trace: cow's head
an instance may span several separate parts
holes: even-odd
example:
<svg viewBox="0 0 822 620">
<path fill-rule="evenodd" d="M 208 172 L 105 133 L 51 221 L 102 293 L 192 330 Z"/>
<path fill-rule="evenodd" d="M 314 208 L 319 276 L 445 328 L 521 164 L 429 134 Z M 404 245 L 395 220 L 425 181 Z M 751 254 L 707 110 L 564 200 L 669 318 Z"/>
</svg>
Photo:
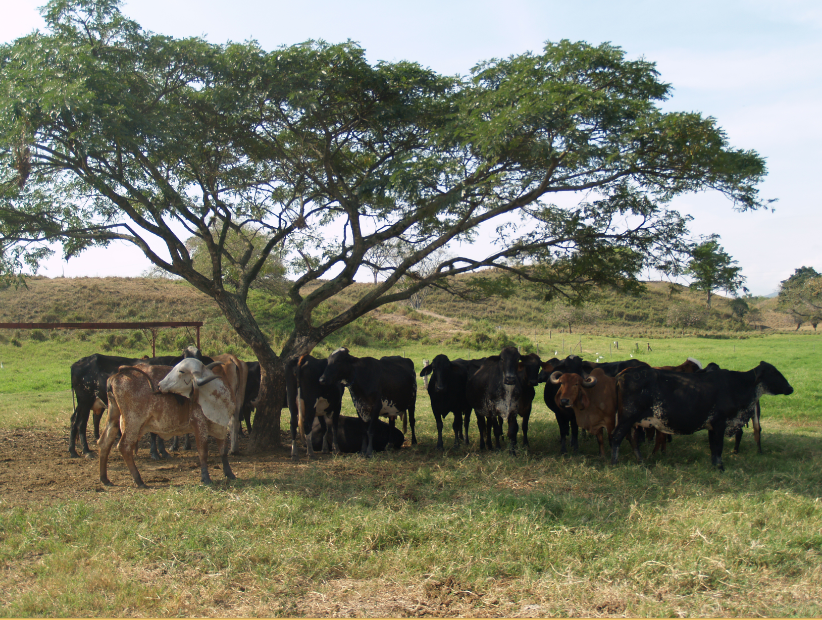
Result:
<svg viewBox="0 0 822 620">
<path fill-rule="evenodd" d="M 420 373 L 421 377 L 431 375 L 428 385 L 429 392 L 432 391 L 439 393 L 445 392 L 448 384 L 447 379 L 448 374 L 451 370 L 452 364 L 448 357 L 443 354 L 438 354 L 433 360 L 431 364 L 427 365 Z"/>
<path fill-rule="evenodd" d="M 563 373 L 555 372 L 551 375 L 550 382 L 560 386 L 555 396 L 555 401 L 558 407 L 565 408 L 574 408 L 585 409 L 591 404 L 585 390 L 594 387 L 597 383 L 597 379 L 591 376 L 584 378 L 580 375 L 575 373 Z"/>
<path fill-rule="evenodd" d="M 520 364 L 521 374 L 526 382 L 535 387 L 540 381 L 540 377 L 545 367 L 539 356 L 535 353 L 531 353 L 526 355 L 522 355 Z"/>
<path fill-rule="evenodd" d="M 754 370 L 757 383 L 761 384 L 764 388 L 765 393 L 773 395 L 790 395 L 794 390 L 783 375 L 772 365 L 762 360 Z"/>
<path fill-rule="evenodd" d="M 327 359 L 327 365 L 319 380 L 320 385 L 332 385 L 336 383 L 347 385 L 350 379 L 353 366 L 357 359 L 349 354 L 349 350 L 343 347 L 333 352 Z"/>
<path fill-rule="evenodd" d="M 499 356 L 503 378 L 504 385 L 516 385 L 518 372 L 524 372 L 524 365 L 521 361 L 521 356 L 516 347 L 506 347 L 502 349 Z"/>
<path fill-rule="evenodd" d="M 195 358 L 185 358 L 175 366 L 158 385 L 159 391 L 163 393 L 175 393 L 190 399 L 194 390 L 219 377 L 210 370 L 214 366 L 221 365 L 217 361 L 207 366 Z"/>
</svg>

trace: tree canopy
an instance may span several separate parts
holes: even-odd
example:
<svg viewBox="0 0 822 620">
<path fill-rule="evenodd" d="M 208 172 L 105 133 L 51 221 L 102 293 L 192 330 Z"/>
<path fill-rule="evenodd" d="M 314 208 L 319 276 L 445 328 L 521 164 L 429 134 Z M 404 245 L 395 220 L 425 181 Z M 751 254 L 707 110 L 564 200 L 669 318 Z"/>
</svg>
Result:
<svg viewBox="0 0 822 620">
<path fill-rule="evenodd" d="M 712 293 L 717 290 L 724 290 L 730 293 L 735 293 L 744 283 L 746 279 L 741 273 L 741 269 L 719 243 L 719 236 L 715 234 L 710 236 L 705 240 L 691 248 L 691 257 L 684 272 L 693 279 L 691 287 L 707 294 L 707 305 L 710 309 Z"/>
<path fill-rule="evenodd" d="M 794 274 L 780 283 L 777 306 L 778 309 L 791 315 L 797 326 L 797 330 L 804 323 L 811 323 L 815 329 L 822 320 L 822 275 L 813 268 L 804 266 L 795 270 Z"/>
<path fill-rule="evenodd" d="M 0 47 L 0 266 L 7 275 L 35 267 L 52 242 L 61 242 L 65 258 L 119 240 L 137 245 L 156 266 L 183 278 L 215 300 L 232 326 L 261 361 L 263 402 L 252 435 L 257 446 L 279 441 L 279 409 L 266 403 L 281 402 L 285 362 L 307 352 L 338 329 L 381 305 L 406 299 L 430 285 L 463 294 L 503 286 L 507 277 L 545 287 L 546 297 L 581 298 L 596 283 L 634 289 L 644 268 L 671 269 L 686 254 L 687 218 L 668 207 L 675 195 L 711 189 L 723 193 L 739 211 L 762 207 L 756 186 L 765 174 L 764 161 L 756 152 L 731 148 L 714 119 L 695 113 L 662 112 L 657 105 L 671 94 L 651 61 L 628 59 L 619 47 L 567 41 L 549 42 L 542 51 L 480 62 L 467 77 L 444 76 L 410 61 L 369 63 L 358 44 L 312 41 L 267 52 L 252 42 L 215 45 L 198 38 L 178 39 L 146 31 L 122 14 L 118 0 L 52 0 L 43 10 L 48 28 Z M 278 352 L 273 351 L 249 309 L 246 296 L 274 252 L 289 265 L 286 295 L 294 310 L 294 329 Z M 353 283 L 355 274 L 377 247 L 396 240 L 409 249 L 354 303 L 319 320 L 315 310 Z M 479 226 L 496 226 L 494 249 L 484 256 L 454 255 L 453 243 L 475 240 Z M 578 205 L 562 209 L 550 201 L 558 193 L 579 196 Z M 418 274 L 416 266 L 431 255 L 443 257 L 435 267 Z M 506 277 L 483 278 L 483 267 L 498 267 Z M 473 280 L 452 277 L 474 272 Z"/>
</svg>

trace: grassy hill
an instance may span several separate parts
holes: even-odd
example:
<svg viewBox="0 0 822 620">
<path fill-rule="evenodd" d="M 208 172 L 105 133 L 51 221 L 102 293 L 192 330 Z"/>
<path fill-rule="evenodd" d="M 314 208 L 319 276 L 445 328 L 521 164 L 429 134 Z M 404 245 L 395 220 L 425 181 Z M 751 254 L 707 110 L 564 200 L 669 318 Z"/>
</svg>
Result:
<svg viewBox="0 0 822 620">
<path fill-rule="evenodd" d="M 226 322 L 215 303 L 183 281 L 149 278 L 54 278 L 36 277 L 28 279 L 26 288 L 0 290 L 0 322 L 204 321 L 201 337 L 204 349 L 230 351 L 247 357 L 251 353 Z M 460 345 L 477 350 L 497 350 L 511 341 L 527 348 L 531 339 L 544 334 L 569 332 L 569 324 L 561 318 L 562 308 L 544 301 L 537 290 L 524 288 L 507 298 L 493 298 L 476 304 L 437 291 L 428 296 L 418 311 L 403 303 L 385 306 L 338 332 L 320 346 L 318 353 L 341 346 L 411 343 Z M 776 298 L 756 298 L 747 302 L 760 313 L 756 323 L 733 317 L 729 300 L 715 295 L 711 311 L 706 310 L 703 296 L 684 287 L 671 288 L 667 282 L 648 282 L 645 293 L 636 298 L 602 290 L 597 300 L 585 306 L 583 321 L 570 325 L 571 333 L 632 338 L 654 338 L 678 336 L 741 337 L 776 331 L 793 331 L 794 326 L 788 317 L 775 311 Z M 0 342 L 20 343 L 24 340 L 88 340 L 104 351 L 126 351 L 136 354 L 150 353 L 151 334 L 147 331 L 0 330 Z M 260 292 L 252 292 L 250 304 L 261 326 L 276 347 L 291 327 L 291 309 L 287 302 Z M 194 329 L 160 329 L 157 341 L 157 355 L 176 351 L 195 340 Z M 359 282 L 345 291 L 344 295 L 318 309 L 326 317 L 359 299 L 372 285 Z M 702 313 L 697 324 L 675 327 L 669 324 L 670 308 L 680 305 Z M 807 325 L 799 333 L 813 331 Z"/>
</svg>

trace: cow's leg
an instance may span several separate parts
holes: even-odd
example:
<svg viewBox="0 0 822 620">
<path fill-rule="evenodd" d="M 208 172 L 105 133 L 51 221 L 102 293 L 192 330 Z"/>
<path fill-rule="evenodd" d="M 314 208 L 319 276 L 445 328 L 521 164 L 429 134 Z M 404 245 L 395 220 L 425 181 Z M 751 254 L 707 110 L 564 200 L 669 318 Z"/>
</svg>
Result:
<svg viewBox="0 0 822 620">
<path fill-rule="evenodd" d="M 454 449 L 459 448 L 461 442 L 462 436 L 462 416 L 458 409 L 453 412 L 453 422 L 452 426 L 454 433 Z"/>
<path fill-rule="evenodd" d="M 555 417 L 558 424 L 560 435 L 560 454 L 567 454 L 567 449 L 566 438 L 569 434 L 569 420 L 564 416 L 560 414 L 555 412 Z"/>
<path fill-rule="evenodd" d="M 117 419 L 112 419 L 112 414 L 110 413 L 109 421 L 101 437 L 98 441 L 98 445 L 100 449 L 99 460 L 100 458 L 100 479 L 101 483 L 107 486 L 113 486 L 107 475 L 107 466 L 110 453 L 112 447 L 119 435 L 119 414 Z"/>
<path fill-rule="evenodd" d="M 80 420 L 82 416 L 81 410 L 83 406 L 78 397 L 78 403 L 71 417 L 70 435 L 69 444 L 69 455 L 73 458 L 79 458 L 80 455 L 77 452 L 75 447 L 81 424 Z"/>
<path fill-rule="evenodd" d="M 224 437 L 223 441 L 217 440 L 218 450 L 221 458 L 222 466 L 225 477 L 229 480 L 235 480 L 236 478 L 230 466 L 228 459 L 229 443 Z"/>
<path fill-rule="evenodd" d="M 341 411 L 337 410 L 332 413 L 332 422 L 331 426 L 332 438 L 332 450 L 335 455 L 341 454 L 338 439 L 338 432 L 340 412 Z"/>
<path fill-rule="evenodd" d="M 239 454 L 239 436 L 241 423 L 240 418 L 240 411 L 235 411 L 235 413 L 231 418 L 229 427 L 230 445 L 230 452 L 234 455 Z"/>
<path fill-rule="evenodd" d="M 479 434 L 479 448 L 482 452 L 486 449 L 486 445 L 485 441 L 486 437 L 486 418 L 478 413 L 477 412 L 476 418 Z M 490 443 L 487 449 L 491 448 Z"/>
<path fill-rule="evenodd" d="M 517 414 L 513 413 L 508 415 L 508 431 L 507 435 L 509 440 L 509 453 L 515 456 L 517 452 L 517 435 L 518 429 Z M 501 425 L 501 419 L 500 421 L 500 427 Z"/>
<path fill-rule="evenodd" d="M 634 424 L 631 420 L 626 418 L 618 423 L 612 435 L 611 444 L 611 463 L 615 466 L 618 462 L 619 448 L 622 441 L 627 435 L 631 435 L 631 431 Z M 639 459 L 641 462 L 641 455 L 638 455 L 638 445 L 635 453 L 640 457 Z"/>
<path fill-rule="evenodd" d="M 192 436 L 190 433 L 186 433 L 184 437 L 184 441 L 183 444 L 184 450 L 188 450 L 187 451 L 192 449 Z"/>
<path fill-rule="evenodd" d="M 150 456 L 153 460 L 157 460 L 171 458 L 165 447 L 165 442 L 162 437 L 160 437 L 154 433 L 150 433 Z"/>
<path fill-rule="evenodd" d="M 331 451 L 331 426 L 329 418 L 326 414 L 319 417 L 322 435 L 322 446 L 321 450 L 323 454 L 329 454 Z"/>
<path fill-rule="evenodd" d="M 733 451 L 732 450 L 733 454 L 738 454 L 741 442 L 743 435 L 743 429 L 741 428 L 736 431 L 735 435 L 735 439 Z"/>
<path fill-rule="evenodd" d="M 724 466 L 722 460 L 722 453 L 724 446 L 724 433 L 726 424 L 724 420 L 723 420 L 718 423 L 714 423 L 712 428 L 708 430 L 709 441 L 711 448 L 712 464 L 718 467 L 719 471 L 724 471 Z"/>
<path fill-rule="evenodd" d="M 575 413 L 570 409 L 569 422 L 570 420 L 571 442 L 571 448 L 574 454 L 578 453 L 579 449 L 579 440 L 578 442 L 579 428 L 576 419 Z"/>
<path fill-rule="evenodd" d="M 142 434 L 139 429 L 135 429 L 125 428 L 118 444 L 118 448 L 129 470 L 136 485 L 141 488 L 148 488 L 144 482 L 135 464 L 134 455 L 137 444 Z"/>
<path fill-rule="evenodd" d="M 388 416 L 389 433 L 389 437 L 391 436 L 392 432 L 396 427 L 396 416 Z M 407 429 L 407 414 L 401 414 L 403 422 L 403 434 L 404 436 Z M 386 445 L 386 451 L 389 452 L 393 450 L 393 445 L 389 441 Z M 376 421 L 375 424 L 376 427 Z"/>
<path fill-rule="evenodd" d="M 753 414 L 752 423 L 755 441 L 757 445 L 758 453 L 762 454 L 761 439 L 760 409 L 760 405 L 758 400 L 755 405 L 754 416 Z"/>
<path fill-rule="evenodd" d="M 469 435 L 469 431 L 471 415 L 471 408 L 467 408 L 463 415 L 464 435 L 464 441 L 465 445 L 470 445 Z"/>
<path fill-rule="evenodd" d="M 522 424 L 523 444 L 523 448 L 528 449 L 529 447 L 528 436 L 527 436 L 530 417 L 530 410 L 522 418 Z"/>
<path fill-rule="evenodd" d="M 201 471 L 201 482 L 206 485 L 210 485 L 211 481 L 208 469 L 208 438 L 207 425 L 204 417 L 192 415 L 190 419 L 194 432 L 194 437 L 200 463 Z"/>
<path fill-rule="evenodd" d="M 367 448 L 365 454 L 366 458 L 371 458 L 374 450 L 374 439 L 376 423 L 378 419 L 379 411 L 381 408 L 381 403 L 378 404 L 372 412 L 367 428 Z"/>
<path fill-rule="evenodd" d="M 416 445 L 417 441 L 415 431 L 415 404 L 412 403 L 408 409 L 406 413 L 406 418 L 408 418 L 410 423 L 412 439 L 411 442 L 412 445 Z"/>
<path fill-rule="evenodd" d="M 502 417 L 495 415 L 491 417 L 492 421 L 494 434 L 496 440 L 496 444 L 495 451 L 501 451 L 501 438 L 503 433 L 502 430 Z M 490 443 L 490 436 L 489 441 Z"/>
<path fill-rule="evenodd" d="M 299 403 L 296 403 L 292 406 L 289 402 L 290 418 L 291 450 L 291 457 L 293 461 L 298 462 L 299 460 L 299 450 L 297 442 L 297 436 L 299 420 Z M 296 398 L 299 398 L 299 393 Z"/>
<path fill-rule="evenodd" d="M 435 418 L 437 429 L 438 434 L 438 438 L 436 448 L 441 451 L 445 450 L 444 449 L 443 432 L 443 423 L 442 416 L 438 410 L 434 410 L 433 413 Z"/>
<path fill-rule="evenodd" d="M 605 450 L 604 439 L 604 431 L 602 427 L 599 427 L 596 432 L 596 436 L 599 444 L 600 455 L 603 459 L 607 458 Z"/>
<path fill-rule="evenodd" d="M 87 424 L 92 404 L 78 398 L 78 402 L 74 412 L 71 418 L 71 424 L 69 446 L 69 453 L 71 457 L 80 458 L 75 448 L 78 436 L 79 436 L 82 448 L 82 452 L 85 457 L 92 454 L 87 442 L 86 431 Z"/>
<path fill-rule="evenodd" d="M 99 441 L 100 435 L 100 424 L 102 416 L 102 412 L 100 413 L 93 413 L 92 417 L 94 429 L 95 439 Z"/>
</svg>

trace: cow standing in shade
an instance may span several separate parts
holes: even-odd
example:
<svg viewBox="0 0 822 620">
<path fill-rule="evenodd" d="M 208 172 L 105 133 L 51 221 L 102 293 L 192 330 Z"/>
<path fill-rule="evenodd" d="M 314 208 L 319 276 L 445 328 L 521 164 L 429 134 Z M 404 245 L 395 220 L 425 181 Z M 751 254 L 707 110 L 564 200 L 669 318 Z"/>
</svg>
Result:
<svg viewBox="0 0 822 620">
<path fill-rule="evenodd" d="M 502 420 L 508 420 L 509 453 L 516 454 L 518 425 L 517 416 L 523 417 L 524 444 L 527 448 L 527 421 L 530 415 L 533 397 L 535 393 L 533 386 L 537 383 L 541 368 L 548 367 L 541 362 L 536 354 L 521 355 L 515 347 L 504 347 L 498 356 L 491 356 L 485 359 L 479 369 L 469 377 L 467 388 L 468 402 L 475 411 L 480 434 L 480 449 L 492 448 L 491 432 L 492 428 L 496 437 L 496 448 L 500 449 L 500 439 L 502 432 Z"/>
<path fill-rule="evenodd" d="M 316 359 L 309 355 L 305 355 L 289 362 L 286 369 L 286 382 L 287 402 L 291 417 L 292 460 L 299 461 L 299 453 L 297 443 L 297 429 L 304 435 L 308 458 L 314 458 L 314 447 L 315 417 L 320 420 L 321 434 L 323 440 L 322 449 L 324 453 L 330 452 L 326 430 L 329 423 L 331 431 L 331 445 L 335 454 L 341 453 L 337 436 L 342 397 L 344 389 L 340 382 L 323 385 L 319 381 L 328 364 L 327 359 Z"/>
<path fill-rule="evenodd" d="M 123 367 L 108 379 L 107 388 L 110 409 L 108 424 L 98 443 L 100 447 L 100 481 L 106 485 L 112 485 L 107 475 L 107 466 L 110 450 L 120 433 L 118 447 L 137 487 L 146 487 L 134 462 L 134 453 L 139 437 L 146 432 L 153 432 L 165 438 L 190 432 L 194 433 L 201 464 L 201 482 L 210 485 L 207 460 L 209 434 L 217 440 L 224 473 L 228 479 L 235 479 L 227 460 L 228 444 L 227 438 L 229 425 L 237 410 L 236 401 L 238 374 L 233 364 L 216 362 L 205 366 L 197 359 L 185 359 L 173 367 L 140 365 Z"/>
<path fill-rule="evenodd" d="M 214 360 L 202 356 L 197 348 L 192 346 L 185 349 L 182 356 L 164 356 L 141 359 L 95 354 L 83 358 L 72 364 L 70 371 L 71 375 L 71 388 L 76 399 L 76 406 L 71 417 L 71 424 L 69 444 L 69 456 L 79 457 L 75 447 L 78 436 L 81 441 L 83 456 L 91 455 L 86 436 L 89 416 L 93 411 L 94 436 L 98 440 L 100 436 L 99 426 L 102 415 L 108 405 L 106 385 L 107 379 L 118 370 L 119 366 L 140 364 L 173 366 L 189 356 L 198 359 L 207 364 Z M 168 456 L 162 443 L 159 453 L 152 436 L 152 458 L 160 458 L 160 455 Z"/>
<path fill-rule="evenodd" d="M 772 365 L 764 361 L 746 373 L 721 369 L 711 372 L 682 373 L 644 368 L 621 374 L 617 378 L 619 394 L 619 421 L 612 438 L 612 464 L 617 462 L 620 442 L 634 425 L 654 426 L 657 430 L 672 434 L 691 434 L 702 429 L 707 429 L 711 450 L 712 464 L 723 470 L 722 455 L 725 433 L 735 432 L 747 422 L 762 394 L 787 395 L 792 393 L 793 389 L 783 375 Z M 637 448 L 634 452 L 638 461 L 643 460 Z"/>
<path fill-rule="evenodd" d="M 478 370 L 483 360 L 467 360 L 459 359 L 451 361 L 445 354 L 438 354 L 432 362 L 421 370 L 420 376 L 426 379 L 426 385 L 437 426 L 438 434 L 437 449 L 444 450 L 443 434 L 443 418 L 447 416 L 449 412 L 453 412 L 454 449 L 458 447 L 461 440 L 468 444 L 468 433 L 470 421 L 471 407 L 466 393 L 468 377 Z M 463 423 L 465 430 L 463 434 Z"/>
<path fill-rule="evenodd" d="M 346 347 L 333 352 L 327 359 L 328 365 L 318 381 L 322 385 L 329 386 L 339 382 L 348 388 L 358 414 L 367 426 L 367 436 L 363 438 L 362 453 L 369 458 L 373 454 L 375 422 L 380 415 L 387 416 L 393 427 L 397 416 L 404 413 L 408 416 L 412 435 L 412 444 L 416 444 L 415 427 L 415 407 L 417 386 L 415 369 L 412 360 L 398 356 L 387 356 L 378 360 L 370 357 L 359 358 L 352 356 Z"/>
<path fill-rule="evenodd" d="M 610 437 L 616 425 L 617 402 L 616 381 L 613 377 L 608 377 L 602 368 L 594 368 L 586 379 L 575 373 L 563 373 L 556 371 L 551 374 L 550 381 L 559 388 L 554 399 L 558 407 L 573 409 L 577 425 L 597 437 L 601 456 L 606 457 L 603 431 Z"/>
</svg>

